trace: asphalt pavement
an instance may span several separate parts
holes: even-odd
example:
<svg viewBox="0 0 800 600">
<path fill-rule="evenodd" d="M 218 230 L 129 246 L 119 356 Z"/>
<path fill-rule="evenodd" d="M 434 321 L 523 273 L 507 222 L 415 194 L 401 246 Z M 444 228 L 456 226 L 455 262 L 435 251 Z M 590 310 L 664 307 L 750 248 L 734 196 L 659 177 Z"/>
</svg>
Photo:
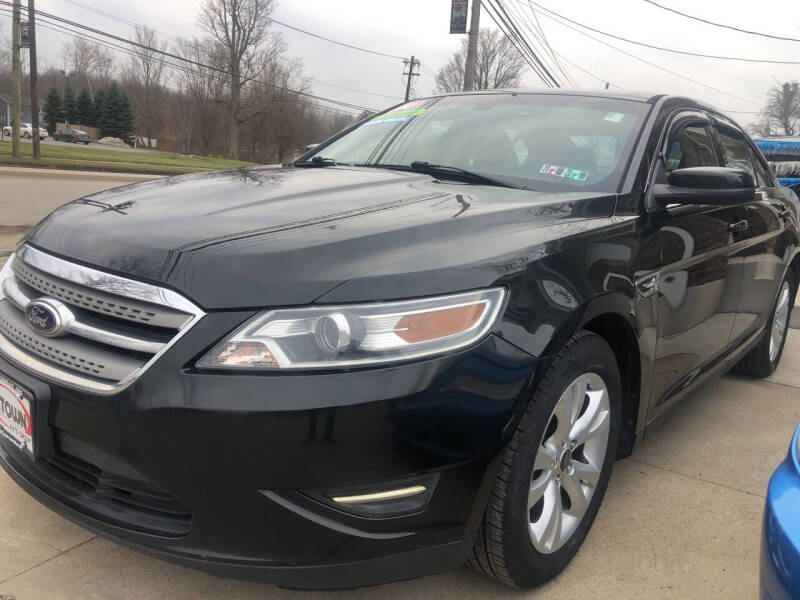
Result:
<svg viewBox="0 0 800 600">
<path fill-rule="evenodd" d="M 706 384 L 653 426 L 633 457 L 617 462 L 607 495 L 596 522 L 577 558 L 556 580 L 541 588 L 525 593 L 507 589 L 464 567 L 452 572 L 411 581 L 347 592 L 317 593 L 286 591 L 273 586 L 218 578 L 167 563 L 97 537 L 53 513 L 29 497 L 0 471 L 0 598 L 19 600 L 83 600 L 218 599 L 387 600 L 404 598 L 479 599 L 689 599 L 756 598 L 761 519 L 768 477 L 785 455 L 793 431 L 800 418 L 800 330 L 791 330 L 780 369 L 764 382 L 733 375 Z M 85 193 L 139 179 L 128 175 L 103 179 L 97 174 L 44 176 L 0 171 L 0 223 L 22 227 L 30 225 L 57 205 Z"/>
</svg>

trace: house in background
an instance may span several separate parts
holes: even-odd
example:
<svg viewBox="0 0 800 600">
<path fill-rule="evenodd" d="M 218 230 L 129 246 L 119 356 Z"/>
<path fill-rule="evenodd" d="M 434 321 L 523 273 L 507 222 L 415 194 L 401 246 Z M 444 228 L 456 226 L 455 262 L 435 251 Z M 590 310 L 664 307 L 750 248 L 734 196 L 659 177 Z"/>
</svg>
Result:
<svg viewBox="0 0 800 600">
<path fill-rule="evenodd" d="M 0 127 L 12 124 L 12 98 L 11 94 L 0 94 Z M 32 120 L 32 116 L 30 98 L 23 97 L 21 101 L 21 122 L 29 124 Z M 40 122 L 43 127 L 43 113 L 40 108 Z"/>
</svg>

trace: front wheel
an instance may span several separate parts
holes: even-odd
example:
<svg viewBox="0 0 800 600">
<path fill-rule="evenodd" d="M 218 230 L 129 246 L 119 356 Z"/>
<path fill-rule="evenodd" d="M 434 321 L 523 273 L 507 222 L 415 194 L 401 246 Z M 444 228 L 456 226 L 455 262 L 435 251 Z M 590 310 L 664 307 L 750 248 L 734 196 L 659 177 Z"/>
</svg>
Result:
<svg viewBox="0 0 800 600">
<path fill-rule="evenodd" d="M 579 550 L 597 514 L 610 478 L 618 440 L 622 397 L 620 377 L 614 353 L 600 336 L 582 330 L 571 338 L 554 360 L 539 384 L 509 444 L 493 490 L 470 562 L 472 566 L 501 582 L 517 588 L 528 589 L 550 580 L 563 570 Z"/>
<path fill-rule="evenodd" d="M 28 139 L 32 136 L 27 132 L 24 132 L 22 135 L 23 138 Z"/>
</svg>

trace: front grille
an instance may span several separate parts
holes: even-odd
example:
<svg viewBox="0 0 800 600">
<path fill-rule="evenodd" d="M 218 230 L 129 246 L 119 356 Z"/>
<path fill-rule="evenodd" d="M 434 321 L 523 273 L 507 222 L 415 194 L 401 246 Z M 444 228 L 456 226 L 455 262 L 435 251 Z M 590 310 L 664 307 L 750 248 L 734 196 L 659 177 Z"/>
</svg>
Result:
<svg viewBox="0 0 800 600">
<path fill-rule="evenodd" d="M 78 503 L 78 508 L 106 522 L 129 529 L 162 536 L 179 537 L 186 535 L 191 527 L 192 513 L 163 488 L 133 471 L 125 464 L 97 448 L 76 440 L 62 433 L 60 439 L 70 442 L 68 447 L 88 456 L 79 457 L 66 451 L 61 443 L 54 456 L 43 458 L 43 468 L 71 490 L 73 499 Z M 121 468 L 126 474 L 100 468 L 93 462 L 108 463 Z M 92 457 L 98 460 L 90 462 Z"/>
<path fill-rule="evenodd" d="M 80 389 L 101 394 L 112 394 L 128 386 L 180 337 L 202 317 L 203 313 L 189 301 L 173 291 L 99 271 L 66 261 L 27 246 L 10 258 L 0 277 L 0 354 L 43 377 Z M 46 337 L 29 327 L 25 317 L 26 306 L 32 301 L 42 299 L 58 305 L 62 330 L 57 337 Z"/>
<path fill-rule="evenodd" d="M 87 289 L 82 290 L 77 286 L 50 276 L 27 266 L 20 260 L 15 260 L 12 264 L 12 269 L 17 279 L 32 288 L 46 295 L 95 312 L 107 314 L 114 317 L 139 322 L 150 323 L 157 313 L 148 310 L 129 306 L 110 300 L 106 295 L 95 292 L 91 293 Z"/>
<path fill-rule="evenodd" d="M 55 348 L 44 338 L 39 337 L 27 330 L 22 330 L 17 327 L 7 318 L 0 314 L 0 333 L 12 342 L 32 353 L 73 370 L 80 371 L 102 378 L 105 366 L 99 362 L 85 359 Z M 8 309 L 7 304 L 3 309 Z"/>
</svg>

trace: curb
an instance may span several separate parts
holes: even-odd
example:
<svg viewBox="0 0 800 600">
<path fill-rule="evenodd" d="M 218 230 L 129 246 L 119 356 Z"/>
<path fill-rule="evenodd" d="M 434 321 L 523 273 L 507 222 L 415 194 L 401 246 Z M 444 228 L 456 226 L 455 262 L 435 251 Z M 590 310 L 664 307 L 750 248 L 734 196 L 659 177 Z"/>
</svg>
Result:
<svg viewBox="0 0 800 600">
<path fill-rule="evenodd" d="M 143 181 L 168 176 L 164 174 L 127 173 L 122 171 L 116 172 L 89 170 L 74 170 L 60 169 L 45 167 L 20 167 L 0 164 L 0 178 L 4 175 L 19 175 L 53 177 L 93 178 L 111 180 L 122 180 L 139 179 Z"/>
</svg>

